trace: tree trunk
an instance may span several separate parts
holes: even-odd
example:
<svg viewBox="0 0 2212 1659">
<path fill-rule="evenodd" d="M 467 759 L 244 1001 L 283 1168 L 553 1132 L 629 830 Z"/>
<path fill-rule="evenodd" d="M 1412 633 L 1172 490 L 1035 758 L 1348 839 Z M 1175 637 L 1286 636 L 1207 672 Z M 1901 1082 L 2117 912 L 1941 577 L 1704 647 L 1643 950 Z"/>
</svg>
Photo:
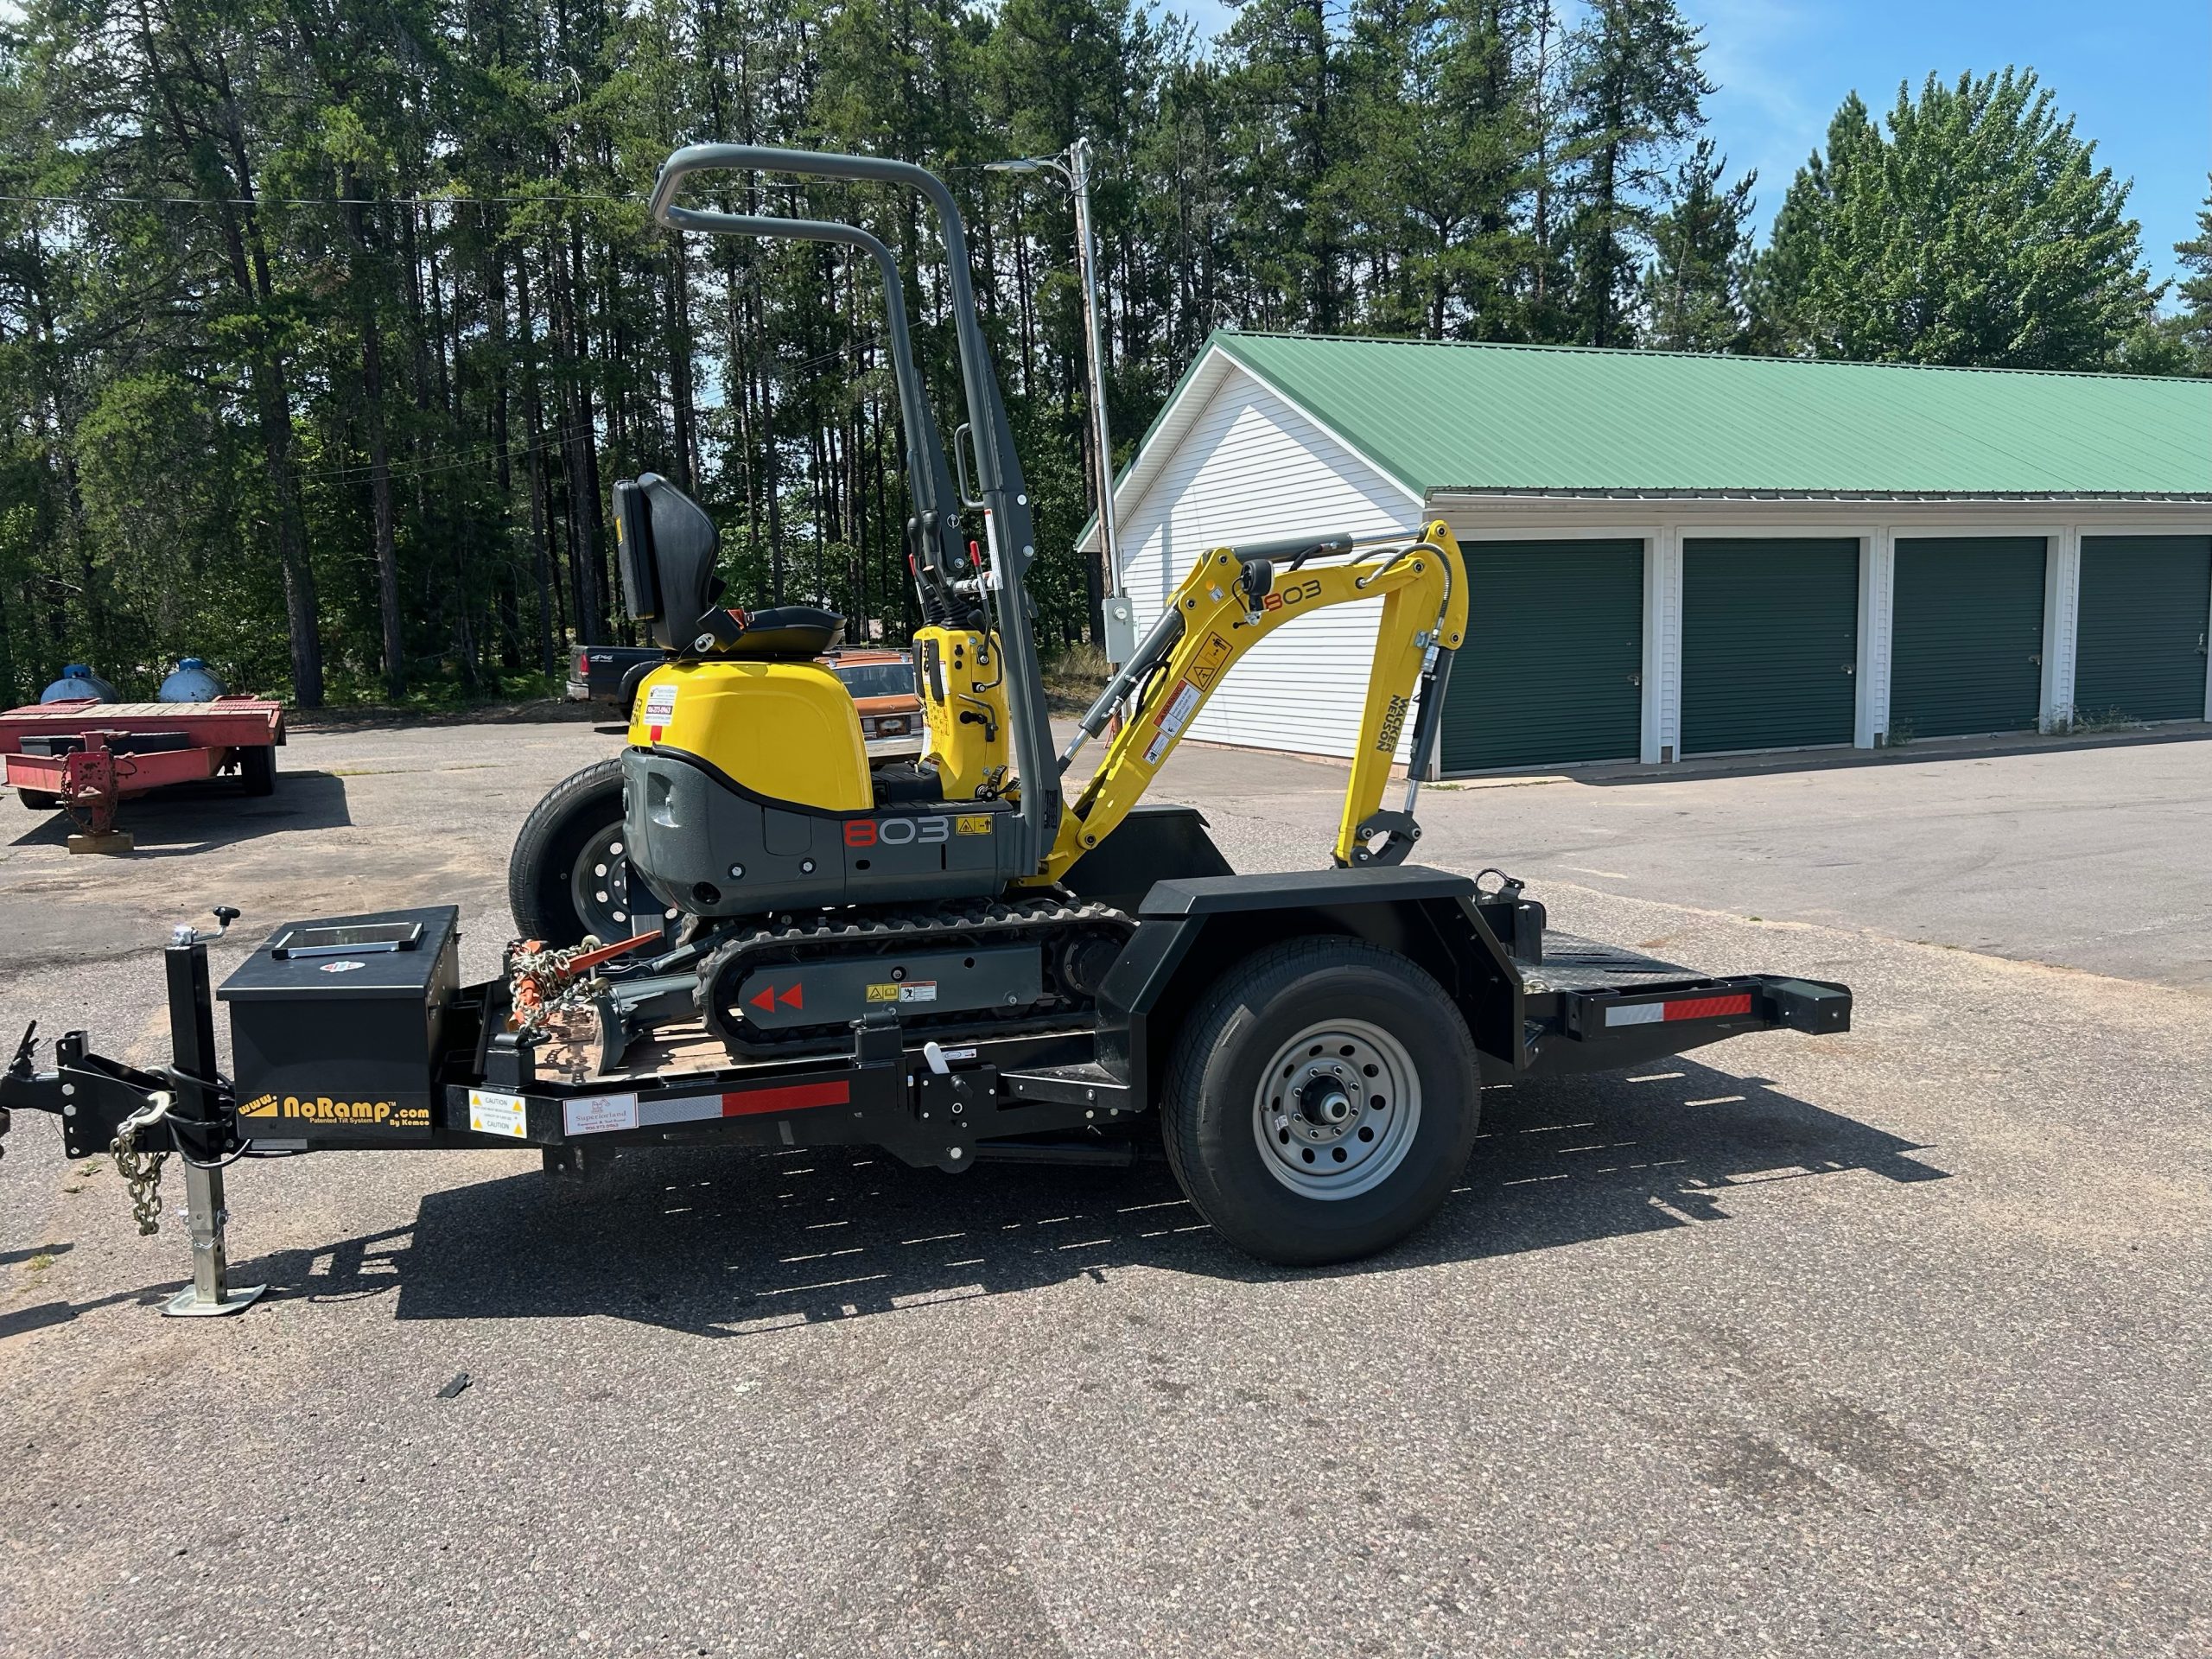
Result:
<svg viewBox="0 0 2212 1659">
<path fill-rule="evenodd" d="M 370 487 L 385 684 L 387 695 L 396 703 L 405 691 L 404 637 L 399 594 L 391 469 L 384 402 L 385 393 L 380 325 L 370 270 L 357 269 L 355 275 L 356 302 L 361 334 L 361 377 L 365 420 L 370 457 Z M 365 268 L 372 258 L 353 168 L 348 163 L 341 179 L 341 193 L 349 201 L 345 214 L 357 257 Z"/>
</svg>

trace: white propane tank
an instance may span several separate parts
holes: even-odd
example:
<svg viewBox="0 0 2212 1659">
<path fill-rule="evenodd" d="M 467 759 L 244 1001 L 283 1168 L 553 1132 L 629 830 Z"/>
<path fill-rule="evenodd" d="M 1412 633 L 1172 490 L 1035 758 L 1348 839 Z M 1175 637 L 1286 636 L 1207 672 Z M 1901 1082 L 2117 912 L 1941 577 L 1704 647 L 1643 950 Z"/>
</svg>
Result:
<svg viewBox="0 0 2212 1659">
<path fill-rule="evenodd" d="M 200 658 L 188 657 L 180 660 L 177 669 L 164 679 L 157 693 L 157 701 L 163 702 L 192 703 L 211 702 L 226 695 L 226 687 Z"/>
<path fill-rule="evenodd" d="M 39 700 L 41 704 L 75 700 L 115 702 L 119 700 L 118 694 L 112 685 L 96 676 L 87 665 L 80 664 L 66 664 L 62 677 L 45 688 Z"/>
</svg>

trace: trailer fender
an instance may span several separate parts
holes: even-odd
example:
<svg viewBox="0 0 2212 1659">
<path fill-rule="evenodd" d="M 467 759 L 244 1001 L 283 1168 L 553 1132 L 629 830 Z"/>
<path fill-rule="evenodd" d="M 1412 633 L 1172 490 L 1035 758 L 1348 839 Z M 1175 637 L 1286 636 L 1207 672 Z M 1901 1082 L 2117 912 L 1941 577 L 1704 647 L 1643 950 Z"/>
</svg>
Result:
<svg viewBox="0 0 2212 1659">
<path fill-rule="evenodd" d="M 1526 1065 L 1521 979 L 1488 913 L 1499 908 L 1465 876 L 1414 865 L 1263 875 L 1178 878 L 1157 882 L 1138 908 L 1138 927 L 1101 986 L 1098 1029 L 1102 1065 L 1128 1080 L 1147 1103 L 1156 1099 L 1176 1033 L 1208 988 L 1235 962 L 1287 938 L 1332 935 L 1356 938 L 1408 958 L 1432 976 L 1458 1006 L 1485 1062 L 1514 1070 Z M 1541 937 L 1541 907 L 1522 899 L 1504 908 L 1530 913 L 1498 917 L 1511 933 Z"/>
</svg>

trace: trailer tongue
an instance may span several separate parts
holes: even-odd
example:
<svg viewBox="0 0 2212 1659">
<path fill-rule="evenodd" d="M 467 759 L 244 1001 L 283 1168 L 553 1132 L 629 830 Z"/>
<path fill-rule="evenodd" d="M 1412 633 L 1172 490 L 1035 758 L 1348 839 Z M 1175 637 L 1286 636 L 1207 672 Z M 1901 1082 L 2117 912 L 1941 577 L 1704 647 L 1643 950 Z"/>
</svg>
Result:
<svg viewBox="0 0 2212 1659">
<path fill-rule="evenodd" d="M 237 1156 L 310 1151 L 536 1147 L 550 1173 L 579 1173 L 628 1147 L 709 1145 L 880 1147 L 909 1165 L 957 1173 L 991 1160 L 1125 1162 L 1153 1113 L 1186 1138 L 1177 1171 L 1201 1214 L 1247 1249 L 1291 1262 L 1334 1260 L 1389 1243 L 1421 1218 L 1341 1229 L 1325 1185 L 1282 1225 L 1265 1216 L 1273 1191 L 1239 1184 L 1256 1162 L 1294 1199 L 1300 1179 L 1325 1183 L 1389 1154 L 1428 1159 L 1447 1188 L 1472 1134 L 1481 1079 L 1606 1071 L 1770 1028 L 1824 1035 L 1848 1029 L 1852 995 L 1844 987 L 1775 975 L 1713 976 L 1547 930 L 1543 909 L 1515 883 L 1484 890 L 1466 876 L 1404 865 L 1392 869 L 1160 880 L 1128 906 L 1126 938 L 1082 1014 L 934 1026 L 905 1017 L 931 1006 L 889 998 L 847 1021 L 833 1049 L 803 1046 L 787 1058 L 734 1059 L 702 1021 L 664 1020 L 610 1058 L 604 1032 L 517 1020 L 512 975 L 464 987 L 457 978 L 458 915 L 452 906 L 283 923 L 213 992 L 205 934 L 180 926 L 166 950 L 172 1060 L 146 1071 L 99 1056 L 84 1031 L 67 1032 L 42 1071 L 29 1032 L 0 1081 L 0 1134 L 10 1109 L 54 1115 L 70 1159 L 114 1154 L 131 1177 L 143 1231 L 157 1226 L 160 1162 L 173 1154 L 184 1167 L 196 1280 L 171 1313 L 232 1312 L 252 1299 L 226 1282 L 220 1166 Z M 1242 998 L 1244 1023 L 1268 1027 L 1271 1003 L 1252 966 L 1302 952 L 1351 960 L 1347 971 L 1410 971 L 1414 996 L 1434 988 L 1479 1058 L 1456 1080 L 1425 1065 L 1422 1031 L 1372 1003 L 1355 977 L 1342 981 L 1341 1012 L 1268 1027 L 1268 1042 L 1297 1064 L 1226 1103 L 1178 1097 L 1218 1091 L 1208 1067 L 1231 1040 L 1207 1025 L 1207 1007 Z M 578 1008 L 593 1024 L 653 966 L 618 957 L 589 969 Z M 228 1004 L 235 1075 L 215 1069 L 214 1002 Z M 1236 1130 L 1222 1147 L 1190 1144 L 1208 1106 Z M 1453 1132 L 1433 1146 L 1398 1127 L 1423 1115 Z"/>
</svg>

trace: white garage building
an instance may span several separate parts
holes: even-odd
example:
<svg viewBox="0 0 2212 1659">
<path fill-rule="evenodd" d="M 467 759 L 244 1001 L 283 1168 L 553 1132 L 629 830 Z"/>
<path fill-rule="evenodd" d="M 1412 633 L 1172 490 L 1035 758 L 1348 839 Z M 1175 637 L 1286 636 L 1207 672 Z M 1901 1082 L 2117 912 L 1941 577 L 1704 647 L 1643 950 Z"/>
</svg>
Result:
<svg viewBox="0 0 2212 1659">
<path fill-rule="evenodd" d="M 1466 548 L 1471 591 L 1470 640 L 1456 658 L 1441 739 L 1441 772 L 1827 745 L 2060 727 L 2076 719 L 2212 720 L 2212 382 L 1382 340 L 1223 333 L 1208 340 L 1116 486 L 1124 572 L 1141 636 L 1192 559 L 1210 547 L 1308 533 L 1382 533 L 1442 516 Z M 1192 732 L 1202 740 L 1337 756 L 1351 753 L 1379 607 L 1354 606 L 1299 620 L 1259 646 L 1209 702 Z"/>
</svg>

